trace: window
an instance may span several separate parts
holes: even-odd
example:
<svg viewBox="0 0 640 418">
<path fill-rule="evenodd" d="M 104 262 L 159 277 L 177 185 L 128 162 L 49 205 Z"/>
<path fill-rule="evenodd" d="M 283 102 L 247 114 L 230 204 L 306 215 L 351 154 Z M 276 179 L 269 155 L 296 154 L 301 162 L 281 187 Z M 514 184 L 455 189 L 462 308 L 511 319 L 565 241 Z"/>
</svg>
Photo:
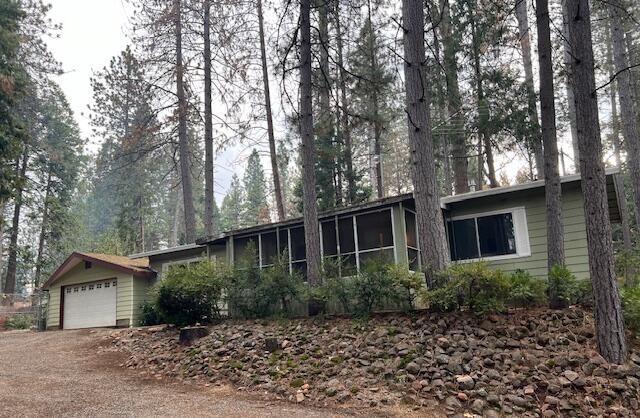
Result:
<svg viewBox="0 0 640 418">
<path fill-rule="evenodd" d="M 79 288 L 78 287 L 74 287 L 74 291 L 73 289 L 74 293 L 75 293 L 79 291 Z"/>
<path fill-rule="evenodd" d="M 260 236 L 260 241 L 261 247 L 260 251 L 261 257 L 261 265 L 264 266 L 275 264 L 274 263 L 279 254 L 278 251 L 277 234 L 275 230 L 271 232 L 263 233 Z"/>
<path fill-rule="evenodd" d="M 96 286 L 97 290 L 98 289 L 102 288 L 102 284 L 100 283 L 99 282 Z"/>
<path fill-rule="evenodd" d="M 294 261 L 306 260 L 306 252 L 304 231 L 304 227 L 296 227 L 290 229 L 290 236 L 291 244 L 290 242 L 291 250 L 291 260 Z"/>
<path fill-rule="evenodd" d="M 394 251 L 393 228 L 391 214 L 391 210 L 382 210 L 384 211 L 374 212 L 356 216 L 358 251 L 358 260 L 360 268 L 364 264 L 372 262 L 389 263 L 394 261 Z"/>
<path fill-rule="evenodd" d="M 405 227 L 408 261 L 409 269 L 413 271 L 420 271 L 420 256 L 417 238 L 416 213 L 410 210 L 404 210 L 405 220 Z"/>
<path fill-rule="evenodd" d="M 322 242 L 323 252 L 324 256 L 334 256 L 338 254 L 337 239 L 336 232 L 336 228 L 335 219 L 330 221 L 325 221 L 321 223 L 322 233 Z"/>
<path fill-rule="evenodd" d="M 104 287 L 107 288 L 111 287 L 110 286 L 110 284 L 111 283 L 108 282 L 104 283 Z"/>
<path fill-rule="evenodd" d="M 498 213 L 491 213 L 475 215 L 463 218 L 454 219 L 447 221 L 447 228 L 451 257 L 453 261 L 497 257 L 501 258 L 515 256 L 521 257 L 530 255 L 530 251 L 525 212 L 524 208 L 517 208 Z"/>
<path fill-rule="evenodd" d="M 88 290 L 93 290 L 94 289 L 94 285 L 89 285 L 88 288 Z"/>
<path fill-rule="evenodd" d="M 81 291 L 86 291 L 86 286 L 84 285 L 82 286 L 81 287 Z"/>
<path fill-rule="evenodd" d="M 117 281 L 113 281 L 112 284 L 112 286 L 116 287 L 117 283 Z"/>
<path fill-rule="evenodd" d="M 242 264 L 256 266 L 259 264 L 258 255 L 258 236 L 248 236 L 246 237 L 242 237 L 234 238 L 233 242 L 234 252 L 234 259 L 238 262 Z"/>
<path fill-rule="evenodd" d="M 71 293 L 72 289 L 70 288 L 66 288 L 66 292 L 67 294 Z"/>
<path fill-rule="evenodd" d="M 92 263 L 89 261 L 84 261 L 84 267 L 85 269 L 89 269 L 92 268 Z"/>
</svg>

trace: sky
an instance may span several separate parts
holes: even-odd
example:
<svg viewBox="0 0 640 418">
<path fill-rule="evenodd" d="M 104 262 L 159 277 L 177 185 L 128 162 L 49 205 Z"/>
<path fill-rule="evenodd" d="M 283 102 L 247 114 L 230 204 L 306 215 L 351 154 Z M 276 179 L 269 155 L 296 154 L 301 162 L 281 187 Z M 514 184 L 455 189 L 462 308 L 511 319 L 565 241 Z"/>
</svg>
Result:
<svg viewBox="0 0 640 418">
<path fill-rule="evenodd" d="M 128 18 L 132 7 L 124 0 L 49 0 L 52 6 L 50 16 L 53 22 L 63 24 L 58 38 L 48 40 L 49 47 L 56 59 L 62 63 L 64 74 L 56 78 L 68 98 L 83 136 L 89 139 L 86 150 L 94 154 L 99 146 L 99 139 L 91 137 L 87 106 L 91 101 L 92 92 L 90 86 L 90 79 L 94 72 L 108 65 L 111 58 L 121 52 L 127 45 Z M 229 185 L 232 173 L 242 174 L 242 160 L 237 156 L 244 151 L 231 148 L 219 154 L 216 163 L 216 201 L 220 204 Z"/>
</svg>

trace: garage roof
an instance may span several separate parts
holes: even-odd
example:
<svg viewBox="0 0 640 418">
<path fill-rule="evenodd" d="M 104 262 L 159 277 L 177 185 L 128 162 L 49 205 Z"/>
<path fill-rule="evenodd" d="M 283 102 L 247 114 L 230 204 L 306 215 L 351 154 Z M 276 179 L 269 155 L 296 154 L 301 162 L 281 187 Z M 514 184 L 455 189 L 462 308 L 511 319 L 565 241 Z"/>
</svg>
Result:
<svg viewBox="0 0 640 418">
<path fill-rule="evenodd" d="M 99 266 L 110 269 L 131 274 L 135 277 L 150 278 L 155 277 L 156 273 L 149 268 L 149 262 L 148 258 L 141 258 L 133 259 L 123 256 L 95 253 L 73 252 L 65 261 L 49 278 L 42 287 L 46 290 L 62 276 L 80 263 L 87 261 Z"/>
</svg>

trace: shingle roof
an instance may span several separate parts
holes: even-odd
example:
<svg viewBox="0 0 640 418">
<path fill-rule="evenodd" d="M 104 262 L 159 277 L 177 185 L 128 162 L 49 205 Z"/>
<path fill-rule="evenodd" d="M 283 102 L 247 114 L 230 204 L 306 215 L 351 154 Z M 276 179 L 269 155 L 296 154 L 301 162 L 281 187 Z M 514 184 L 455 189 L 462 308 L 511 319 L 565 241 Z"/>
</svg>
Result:
<svg viewBox="0 0 640 418">
<path fill-rule="evenodd" d="M 49 278 L 43 285 L 42 288 L 47 289 L 54 283 L 70 270 L 83 261 L 87 261 L 105 268 L 130 274 L 136 277 L 151 278 L 155 277 L 156 273 L 149 268 L 149 262 L 148 258 L 131 259 L 127 257 L 98 253 L 73 252 Z"/>
</svg>

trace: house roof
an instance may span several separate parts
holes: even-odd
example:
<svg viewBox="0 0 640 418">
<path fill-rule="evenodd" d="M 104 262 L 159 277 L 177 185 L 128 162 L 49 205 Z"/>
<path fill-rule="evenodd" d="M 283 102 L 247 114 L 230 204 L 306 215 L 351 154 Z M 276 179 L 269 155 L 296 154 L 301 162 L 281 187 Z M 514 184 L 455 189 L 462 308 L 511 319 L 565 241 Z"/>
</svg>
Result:
<svg viewBox="0 0 640 418">
<path fill-rule="evenodd" d="M 148 258 L 143 258 L 131 259 L 128 257 L 97 253 L 73 252 L 48 279 L 42 286 L 44 289 L 48 288 L 65 274 L 80 263 L 86 261 L 105 268 L 131 274 L 135 277 L 150 278 L 154 278 L 156 273 L 149 268 L 149 262 Z"/>
<path fill-rule="evenodd" d="M 205 248 L 204 246 L 196 243 L 192 243 L 164 249 L 153 250 L 140 253 L 132 254 L 128 256 L 131 259 L 136 259 L 148 257 L 185 251 L 201 248 L 204 250 Z"/>
</svg>

